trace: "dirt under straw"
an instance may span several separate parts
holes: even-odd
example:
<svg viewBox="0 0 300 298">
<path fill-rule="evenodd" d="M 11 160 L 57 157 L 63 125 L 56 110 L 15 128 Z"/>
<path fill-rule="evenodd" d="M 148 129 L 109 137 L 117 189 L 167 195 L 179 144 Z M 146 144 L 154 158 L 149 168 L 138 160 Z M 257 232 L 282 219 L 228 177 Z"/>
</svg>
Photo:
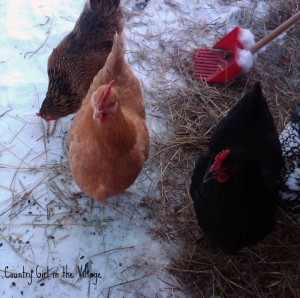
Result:
<svg viewBox="0 0 300 298">
<path fill-rule="evenodd" d="M 264 52 L 259 54 L 254 67 L 251 71 L 224 85 L 207 84 L 193 79 L 189 53 L 179 49 L 170 50 L 171 66 L 181 73 L 186 82 L 185 86 L 180 86 L 174 83 L 172 87 L 173 92 L 159 90 L 161 102 L 158 107 L 169 115 L 174 131 L 168 143 L 158 141 L 154 144 L 156 153 L 152 159 L 161 169 L 160 189 L 163 200 L 147 200 L 147 204 L 159 226 L 154 232 L 170 241 L 184 242 L 183 249 L 173 257 L 173 261 L 169 268 L 175 276 L 179 277 L 182 284 L 189 292 L 192 297 L 208 297 L 212 295 L 222 297 L 300 297 L 300 224 L 299 215 L 280 209 L 277 226 L 269 236 L 256 246 L 243 249 L 237 256 L 228 256 L 210 245 L 206 238 L 196 245 L 195 243 L 203 234 L 196 221 L 192 201 L 188 193 L 191 175 L 195 162 L 200 154 L 206 151 L 209 139 L 217 123 L 256 81 L 260 81 L 279 132 L 289 120 L 290 112 L 298 101 L 300 86 L 300 54 L 298 50 L 300 45 L 300 25 L 298 22 L 286 35 L 282 40 L 270 44 Z M 252 12 L 244 11 L 241 17 L 243 27 L 251 29 L 258 40 L 300 9 L 296 0 L 292 1 L 275 1 L 269 3 L 269 15 L 263 19 L 253 16 Z M 169 49 L 175 49 L 175 44 L 165 46 Z"/>
</svg>

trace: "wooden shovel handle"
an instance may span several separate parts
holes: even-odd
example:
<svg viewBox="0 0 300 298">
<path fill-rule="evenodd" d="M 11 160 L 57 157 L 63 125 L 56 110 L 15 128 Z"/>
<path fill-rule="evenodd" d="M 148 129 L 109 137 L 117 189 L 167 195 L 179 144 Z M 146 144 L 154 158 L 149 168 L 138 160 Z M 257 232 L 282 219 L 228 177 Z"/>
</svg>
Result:
<svg viewBox="0 0 300 298">
<path fill-rule="evenodd" d="M 293 16 L 283 23 L 278 27 L 256 43 L 251 47 L 250 46 L 249 51 L 253 54 L 255 53 L 267 44 L 272 40 L 289 28 L 298 21 L 300 20 L 300 11 L 297 12 L 297 13 L 293 15 Z"/>
</svg>

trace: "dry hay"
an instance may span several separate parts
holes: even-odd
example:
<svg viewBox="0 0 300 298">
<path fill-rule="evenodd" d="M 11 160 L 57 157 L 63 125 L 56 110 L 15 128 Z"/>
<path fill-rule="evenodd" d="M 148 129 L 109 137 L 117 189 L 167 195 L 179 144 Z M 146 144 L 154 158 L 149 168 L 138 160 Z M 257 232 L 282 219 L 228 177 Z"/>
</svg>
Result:
<svg viewBox="0 0 300 298">
<path fill-rule="evenodd" d="M 195 243 L 201 237 L 202 233 L 196 222 L 192 200 L 188 193 L 192 170 L 198 155 L 206 151 L 210 136 L 217 123 L 256 81 L 260 81 L 279 132 L 288 121 L 290 112 L 297 101 L 300 84 L 299 69 L 300 65 L 299 42 L 300 24 L 296 24 L 287 34 L 282 41 L 271 44 L 264 53 L 259 54 L 255 66 L 250 73 L 240 76 L 226 85 L 210 84 L 193 80 L 191 74 L 190 53 L 178 50 L 172 52 L 173 67 L 182 74 L 186 82 L 185 86 L 173 85 L 173 92 L 160 90 L 161 100 L 160 108 L 170 115 L 170 121 L 175 129 L 169 143 L 156 142 L 156 153 L 152 159 L 161 167 L 161 177 L 160 188 L 162 201 L 149 200 L 147 204 L 160 227 L 154 231 L 170 241 L 184 242 L 184 249 L 173 258 L 173 263 L 168 267 L 171 272 L 180 277 L 183 285 L 193 297 L 209 297 L 213 295 L 224 297 L 300 297 L 300 226 L 299 215 L 292 214 L 280 209 L 278 224 L 272 233 L 258 245 L 244 249 L 236 256 L 228 256 L 211 246 L 206 239 Z M 266 34 L 262 30 L 270 31 L 299 9 L 297 1 L 279 1 L 270 3 L 269 15 L 263 19 L 255 19 L 248 17 L 252 12 L 245 12 L 244 23 L 246 28 L 250 26 L 253 33 L 260 38 Z M 175 45 L 168 45 L 170 50 Z"/>
</svg>

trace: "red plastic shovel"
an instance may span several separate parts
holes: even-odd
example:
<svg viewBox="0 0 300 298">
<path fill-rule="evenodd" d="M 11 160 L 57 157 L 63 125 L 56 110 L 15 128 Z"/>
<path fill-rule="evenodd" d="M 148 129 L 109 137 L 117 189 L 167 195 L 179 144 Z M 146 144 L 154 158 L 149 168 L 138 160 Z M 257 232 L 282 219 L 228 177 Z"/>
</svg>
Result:
<svg viewBox="0 0 300 298">
<path fill-rule="evenodd" d="M 240 50 L 245 49 L 239 40 L 239 36 L 241 33 L 242 28 L 236 27 L 219 41 L 211 48 L 196 49 L 193 56 L 194 64 L 194 75 L 196 79 L 203 80 L 210 82 L 224 82 L 233 78 L 243 72 L 242 67 L 238 64 L 239 54 Z M 299 20 L 300 20 L 300 11 L 294 15 L 247 50 L 254 54 L 272 40 L 289 28 Z"/>
</svg>

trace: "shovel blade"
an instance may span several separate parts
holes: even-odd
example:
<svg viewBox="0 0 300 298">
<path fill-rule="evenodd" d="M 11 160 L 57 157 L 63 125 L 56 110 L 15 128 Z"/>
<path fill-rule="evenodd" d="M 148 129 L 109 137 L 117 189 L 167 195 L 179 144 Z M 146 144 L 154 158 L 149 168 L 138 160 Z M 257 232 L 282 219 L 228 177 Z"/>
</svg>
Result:
<svg viewBox="0 0 300 298">
<path fill-rule="evenodd" d="M 236 27 L 226 35 L 211 48 L 204 48 L 196 49 L 193 54 L 194 68 L 194 75 L 196 79 L 203 80 L 210 82 L 224 82 L 233 78 L 242 72 L 241 67 L 237 64 L 239 50 L 242 46 L 238 37 L 240 33 L 241 27 Z"/>
</svg>

